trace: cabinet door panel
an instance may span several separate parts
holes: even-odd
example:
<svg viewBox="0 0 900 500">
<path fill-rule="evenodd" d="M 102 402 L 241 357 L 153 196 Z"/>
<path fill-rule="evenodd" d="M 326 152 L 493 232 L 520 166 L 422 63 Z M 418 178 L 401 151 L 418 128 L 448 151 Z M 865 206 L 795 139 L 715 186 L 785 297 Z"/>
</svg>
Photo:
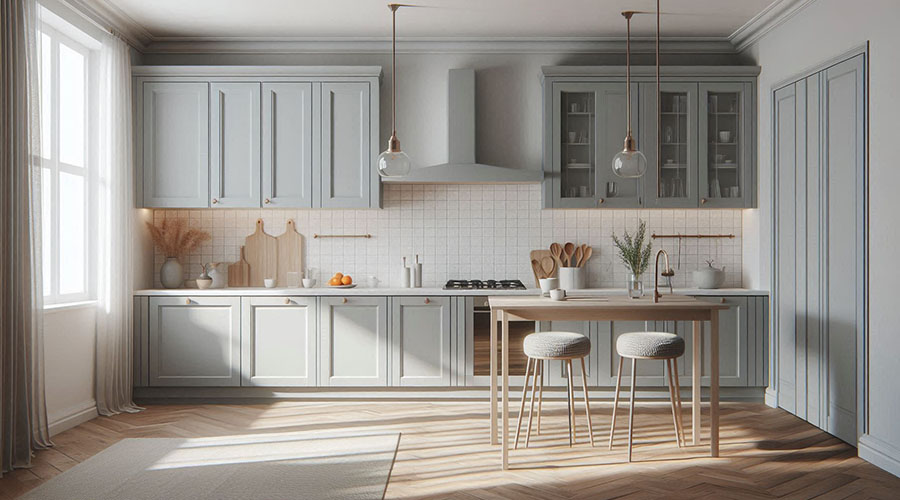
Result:
<svg viewBox="0 0 900 500">
<path fill-rule="evenodd" d="M 150 301 L 150 386 L 238 386 L 240 382 L 240 299 L 236 297 L 152 297 Z"/>
<path fill-rule="evenodd" d="M 242 305 L 242 386 L 316 386 L 317 333 L 316 322 L 316 299 L 309 297 L 243 297 Z"/>
<path fill-rule="evenodd" d="M 321 204 L 323 208 L 368 208 L 371 204 L 370 189 L 373 171 L 373 159 L 370 152 L 370 89 L 368 83 L 323 83 L 321 98 L 322 143 L 321 158 Z"/>
<path fill-rule="evenodd" d="M 749 306 L 747 297 L 696 297 L 701 300 L 711 301 L 728 305 L 729 309 L 719 311 L 719 376 L 721 386 L 748 386 L 748 353 L 749 343 L 748 326 Z M 701 350 L 703 360 L 701 381 L 705 385 L 709 384 L 710 355 L 709 346 L 708 323 L 703 323 L 703 343 Z"/>
<path fill-rule="evenodd" d="M 322 368 L 321 385 L 368 386 L 386 386 L 388 381 L 387 370 L 387 297 L 323 297 L 320 302 L 321 347 L 320 360 Z"/>
<path fill-rule="evenodd" d="M 663 161 L 657 159 L 657 84 L 641 83 L 641 99 L 643 151 L 647 157 L 648 165 L 645 199 L 645 207 L 696 207 L 698 203 L 698 106 L 697 102 L 698 88 L 697 83 L 664 83 L 660 97 L 662 111 L 659 117 L 662 136 L 659 146 Z"/>
<path fill-rule="evenodd" d="M 451 334 L 450 301 L 448 297 L 394 297 L 392 301 L 392 386 L 449 386 L 451 373 Z"/>
<path fill-rule="evenodd" d="M 700 152 L 699 186 L 701 207 L 712 208 L 732 207 L 737 208 L 750 207 L 752 202 L 753 176 L 753 135 L 752 118 L 753 112 L 752 83 L 703 83 L 699 85 L 700 95 L 700 111 L 699 116 Z"/>
<path fill-rule="evenodd" d="M 211 88 L 211 134 L 212 138 L 210 179 L 211 185 L 211 207 L 232 207 L 255 208 L 260 206 L 260 83 L 212 83 Z"/>
<path fill-rule="evenodd" d="M 186 208 L 207 207 L 209 202 L 209 91 L 207 83 L 185 82 L 144 82 L 142 96 L 143 105 L 142 114 L 143 142 L 142 146 L 143 196 L 145 207 L 171 207 Z"/>
<path fill-rule="evenodd" d="M 313 206 L 313 146 L 312 83 L 266 83 L 262 84 L 263 102 L 263 168 L 262 173 L 264 206 L 282 208 L 309 208 Z"/>
</svg>

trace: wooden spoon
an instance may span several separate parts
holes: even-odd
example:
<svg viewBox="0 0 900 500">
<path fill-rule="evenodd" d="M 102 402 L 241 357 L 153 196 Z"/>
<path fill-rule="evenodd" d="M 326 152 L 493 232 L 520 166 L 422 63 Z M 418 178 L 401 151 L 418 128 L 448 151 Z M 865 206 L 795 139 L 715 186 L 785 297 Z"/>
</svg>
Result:
<svg viewBox="0 0 900 500">
<path fill-rule="evenodd" d="M 561 256 L 562 254 L 562 248 L 560 244 L 556 243 L 551 243 L 550 250 L 551 254 L 556 261 L 558 266 L 562 266 Z"/>
<path fill-rule="evenodd" d="M 583 256 L 583 245 L 575 248 L 574 258 L 575 260 L 575 267 L 581 267 Z"/>
<path fill-rule="evenodd" d="M 575 250 L 575 245 L 571 242 L 566 242 L 563 248 L 567 264 L 567 267 L 572 267 L 572 260 L 571 260 Z"/>
<path fill-rule="evenodd" d="M 543 271 L 540 263 L 536 259 L 532 259 L 531 262 L 532 267 L 535 274 L 536 279 L 540 279 L 546 277 L 543 275 Z"/>
<path fill-rule="evenodd" d="M 581 266 L 583 267 L 591 257 L 593 252 L 593 248 L 589 246 L 587 246 L 584 251 L 583 253 L 583 257 L 581 262 Z"/>
<path fill-rule="evenodd" d="M 553 258 L 549 256 L 546 256 L 541 259 L 540 263 L 543 271 L 544 271 L 545 277 L 552 277 L 554 273 L 555 266 L 555 262 Z"/>
</svg>

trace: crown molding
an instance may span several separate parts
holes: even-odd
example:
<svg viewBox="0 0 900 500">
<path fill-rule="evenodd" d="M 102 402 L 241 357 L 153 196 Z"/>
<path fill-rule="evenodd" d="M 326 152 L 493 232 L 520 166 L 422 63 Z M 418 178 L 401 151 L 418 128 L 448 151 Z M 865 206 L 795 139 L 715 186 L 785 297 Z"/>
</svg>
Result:
<svg viewBox="0 0 900 500">
<path fill-rule="evenodd" d="M 136 50 L 143 52 L 148 44 L 153 40 L 153 36 L 141 25 L 118 7 L 108 0 L 60 0 L 65 3 L 108 31 L 120 36 Z"/>
<path fill-rule="evenodd" d="M 382 37 L 362 38 L 300 38 L 170 37 L 156 37 L 147 44 L 142 52 L 157 54 L 188 53 L 197 54 L 220 53 L 241 54 L 265 54 L 378 53 L 391 53 L 390 39 Z M 397 51 L 403 53 L 527 53 L 532 54 L 623 53 L 625 48 L 624 38 L 534 37 L 433 37 L 429 38 L 398 38 Z M 663 38 L 662 53 L 735 54 L 734 46 L 725 38 Z M 651 38 L 632 39 L 632 52 L 653 52 L 655 41 Z"/>
<path fill-rule="evenodd" d="M 742 52 L 774 29 L 790 19 L 816 0 L 775 0 L 766 8 L 747 22 L 728 37 L 728 41 L 732 44 L 736 52 Z"/>
</svg>

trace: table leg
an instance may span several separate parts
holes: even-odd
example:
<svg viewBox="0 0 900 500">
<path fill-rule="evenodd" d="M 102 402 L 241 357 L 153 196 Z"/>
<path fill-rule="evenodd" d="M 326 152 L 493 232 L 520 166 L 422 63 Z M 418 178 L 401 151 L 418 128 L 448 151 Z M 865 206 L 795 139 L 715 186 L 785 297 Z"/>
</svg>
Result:
<svg viewBox="0 0 900 500">
<path fill-rule="evenodd" d="M 702 365 L 701 350 L 701 321 L 693 321 L 692 349 L 692 444 L 696 446 L 700 443 L 701 411 L 701 369 Z"/>
<path fill-rule="evenodd" d="M 711 457 L 719 457 L 719 345 L 718 330 L 719 310 L 712 310 L 710 320 L 710 353 L 711 357 L 710 370 L 710 419 L 711 441 Z"/>
<path fill-rule="evenodd" d="M 494 445 L 498 444 L 497 413 L 498 397 L 497 376 L 498 378 L 497 365 L 497 311 L 492 308 L 490 314 L 490 412 L 490 444 Z"/>
<path fill-rule="evenodd" d="M 509 327 L 508 316 L 505 312 L 501 312 L 502 326 L 502 414 L 502 469 L 507 470 L 509 466 L 508 462 L 509 440 Z"/>
</svg>

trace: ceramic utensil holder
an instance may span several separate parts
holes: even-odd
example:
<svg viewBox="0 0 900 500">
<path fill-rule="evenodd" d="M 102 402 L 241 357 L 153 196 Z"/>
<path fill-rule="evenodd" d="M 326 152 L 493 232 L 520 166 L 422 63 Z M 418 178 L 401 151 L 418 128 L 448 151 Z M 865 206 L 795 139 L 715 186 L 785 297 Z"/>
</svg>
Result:
<svg viewBox="0 0 900 500">
<path fill-rule="evenodd" d="M 560 267 L 558 272 L 559 282 L 559 287 L 567 291 L 572 290 L 582 289 L 586 288 L 586 273 L 584 267 Z"/>
</svg>

